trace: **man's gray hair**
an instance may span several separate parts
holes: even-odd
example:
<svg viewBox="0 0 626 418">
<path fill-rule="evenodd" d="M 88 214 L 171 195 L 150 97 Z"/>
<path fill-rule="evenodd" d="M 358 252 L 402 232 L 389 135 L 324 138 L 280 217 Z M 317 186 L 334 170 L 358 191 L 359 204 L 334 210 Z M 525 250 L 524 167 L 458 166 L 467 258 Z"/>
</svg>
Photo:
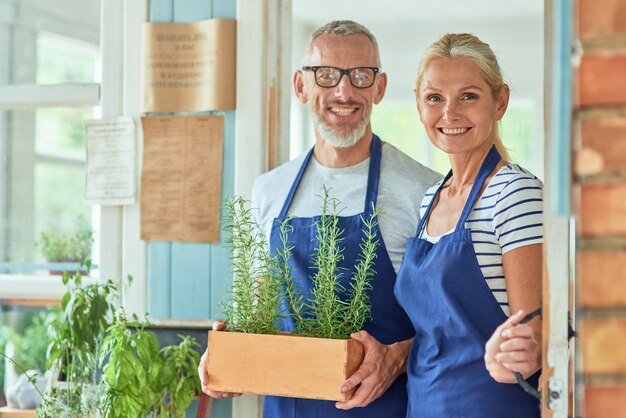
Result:
<svg viewBox="0 0 626 418">
<path fill-rule="evenodd" d="M 378 65 L 380 65 L 380 57 L 377 40 L 373 34 L 364 26 L 356 22 L 349 20 L 337 20 L 328 23 L 314 31 L 311 36 L 305 57 L 305 61 L 309 53 L 313 43 L 320 35 L 332 35 L 344 37 L 359 35 L 364 35 L 371 41 L 375 49 L 376 57 Z"/>
</svg>

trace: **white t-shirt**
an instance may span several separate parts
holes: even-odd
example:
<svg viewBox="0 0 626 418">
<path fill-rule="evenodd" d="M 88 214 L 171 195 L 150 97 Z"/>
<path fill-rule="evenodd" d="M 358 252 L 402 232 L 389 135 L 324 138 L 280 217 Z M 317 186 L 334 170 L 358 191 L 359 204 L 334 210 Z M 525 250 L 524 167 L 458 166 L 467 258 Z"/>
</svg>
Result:
<svg viewBox="0 0 626 418">
<path fill-rule="evenodd" d="M 510 164 L 502 167 L 492 178 L 470 213 L 465 225 L 465 229 L 471 229 L 472 242 L 482 272 L 492 293 L 507 316 L 509 315 L 508 299 L 502 261 L 503 254 L 514 249 L 528 245 L 543 243 L 543 184 L 539 179 L 516 164 Z M 423 216 L 441 182 L 429 189 L 424 198 L 420 210 L 420 216 Z M 420 237 L 434 243 L 440 240 L 441 236 L 433 237 L 423 232 L 428 228 L 424 228 Z"/>
<path fill-rule="evenodd" d="M 442 178 L 440 174 L 420 164 L 390 144 L 383 143 L 377 207 L 383 211 L 379 217 L 379 224 L 386 248 L 397 273 L 409 238 L 415 235 L 419 219 L 419 205 L 427 189 Z M 323 186 L 329 188 L 329 197 L 338 199 L 341 209 L 340 216 L 348 216 L 363 213 L 370 158 L 347 168 L 330 168 L 322 165 L 312 156 L 287 214 L 302 217 L 320 216 L 322 203 Z M 305 158 L 304 154 L 260 176 L 254 184 L 252 195 L 252 203 L 259 210 L 255 211 L 256 219 L 268 241 L 274 219 L 279 215 L 294 180 Z"/>
</svg>

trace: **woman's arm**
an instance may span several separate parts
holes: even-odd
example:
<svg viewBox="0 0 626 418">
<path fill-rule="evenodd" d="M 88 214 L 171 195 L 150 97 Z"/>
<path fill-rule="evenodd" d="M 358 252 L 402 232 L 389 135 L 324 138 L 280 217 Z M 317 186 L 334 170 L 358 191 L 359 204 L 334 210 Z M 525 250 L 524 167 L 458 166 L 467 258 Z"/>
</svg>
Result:
<svg viewBox="0 0 626 418">
<path fill-rule="evenodd" d="M 537 317 L 526 324 L 518 324 L 523 317 L 541 306 L 541 297 L 543 244 L 533 244 L 509 251 L 503 255 L 503 265 L 509 306 L 512 317 L 502 325 L 498 327 L 486 345 L 485 364 L 492 377 L 496 380 L 503 383 L 516 383 L 513 371 L 520 372 L 525 378 L 535 373 L 541 366 L 541 322 Z M 523 313 L 519 314 L 520 309 Z"/>
</svg>

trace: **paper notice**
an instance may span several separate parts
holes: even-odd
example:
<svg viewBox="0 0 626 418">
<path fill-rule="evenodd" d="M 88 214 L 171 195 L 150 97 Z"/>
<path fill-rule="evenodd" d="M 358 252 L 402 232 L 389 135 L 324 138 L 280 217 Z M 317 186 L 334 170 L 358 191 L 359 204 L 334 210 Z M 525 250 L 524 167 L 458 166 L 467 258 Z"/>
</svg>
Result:
<svg viewBox="0 0 626 418">
<path fill-rule="evenodd" d="M 87 158 L 86 156 L 86 178 L 85 199 L 88 204 L 111 205 L 128 205 L 136 203 L 136 151 L 135 130 L 133 120 L 128 116 L 98 120 L 85 120 Z"/>
<path fill-rule="evenodd" d="M 195 242 L 219 242 L 220 229 L 221 187 L 224 119 L 222 115 L 211 115 L 189 116 L 176 115 L 172 116 L 147 116 L 142 118 L 144 138 L 142 175 L 141 182 L 141 239 L 148 240 Z"/>
<path fill-rule="evenodd" d="M 143 27 L 143 61 L 142 65 L 143 107 L 144 112 L 163 112 L 225 110 L 235 109 L 235 64 L 236 24 L 234 19 L 211 19 L 194 23 L 145 23 Z"/>
</svg>

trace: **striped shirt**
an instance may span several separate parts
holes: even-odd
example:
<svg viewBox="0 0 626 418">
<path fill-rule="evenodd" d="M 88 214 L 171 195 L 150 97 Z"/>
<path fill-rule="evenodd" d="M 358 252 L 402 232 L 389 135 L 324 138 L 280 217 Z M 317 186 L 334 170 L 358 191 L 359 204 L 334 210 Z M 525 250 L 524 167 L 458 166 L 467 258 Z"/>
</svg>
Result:
<svg viewBox="0 0 626 418">
<path fill-rule="evenodd" d="M 543 200 L 543 184 L 539 179 L 516 164 L 509 164 L 501 168 L 493 177 L 476 203 L 465 224 L 465 229 L 471 229 L 472 241 L 481 271 L 493 295 L 507 316 L 509 315 L 509 308 L 502 259 L 503 254 L 514 249 L 543 242 L 542 218 Z M 420 216 L 424 216 L 425 212 L 441 182 L 429 189 L 425 195 L 420 210 Z M 424 228 L 420 237 L 432 242 L 437 242 L 440 237 L 429 237 Z"/>
</svg>

